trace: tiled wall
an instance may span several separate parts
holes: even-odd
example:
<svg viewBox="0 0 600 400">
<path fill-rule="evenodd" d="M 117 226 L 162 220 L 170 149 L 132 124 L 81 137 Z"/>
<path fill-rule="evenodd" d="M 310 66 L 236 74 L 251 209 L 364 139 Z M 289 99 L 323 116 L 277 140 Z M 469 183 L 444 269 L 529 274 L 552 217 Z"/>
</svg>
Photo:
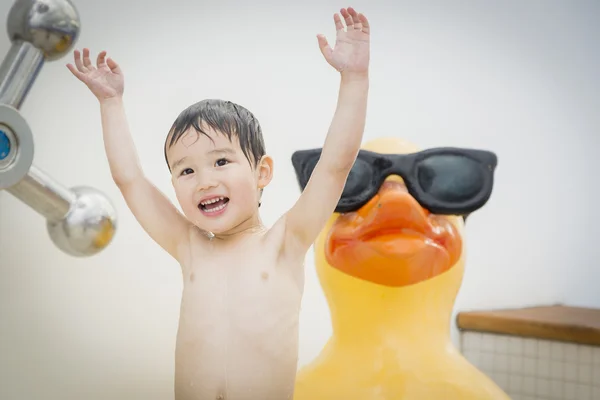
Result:
<svg viewBox="0 0 600 400">
<path fill-rule="evenodd" d="M 600 347 L 502 335 L 464 331 L 461 336 L 461 351 L 466 358 L 492 379 L 514 400 L 600 400 Z"/>
</svg>

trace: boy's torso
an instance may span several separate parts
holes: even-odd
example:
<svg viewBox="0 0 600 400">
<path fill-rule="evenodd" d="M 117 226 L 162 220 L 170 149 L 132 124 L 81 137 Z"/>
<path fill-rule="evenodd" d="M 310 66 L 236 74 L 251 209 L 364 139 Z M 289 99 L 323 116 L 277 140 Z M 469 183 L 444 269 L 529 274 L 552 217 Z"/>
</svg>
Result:
<svg viewBox="0 0 600 400">
<path fill-rule="evenodd" d="M 183 267 L 184 284 L 176 349 L 175 386 L 175 400 L 209 399 L 238 400 L 248 399 L 277 400 L 292 398 L 298 358 L 298 321 L 304 281 L 303 258 L 285 263 L 278 256 L 279 248 L 273 240 L 266 241 L 254 236 L 234 249 L 217 249 L 217 244 L 208 254 L 192 244 L 189 260 Z"/>
</svg>

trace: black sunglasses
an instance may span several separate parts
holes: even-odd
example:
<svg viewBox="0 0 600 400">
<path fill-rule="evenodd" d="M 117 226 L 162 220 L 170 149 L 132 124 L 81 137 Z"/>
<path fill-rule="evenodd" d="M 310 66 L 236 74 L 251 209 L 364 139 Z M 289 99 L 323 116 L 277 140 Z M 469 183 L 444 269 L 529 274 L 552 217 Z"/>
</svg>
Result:
<svg viewBox="0 0 600 400">
<path fill-rule="evenodd" d="M 376 195 L 386 178 L 391 175 L 398 175 L 403 178 L 408 191 L 422 207 L 434 214 L 467 216 L 484 205 L 491 196 L 495 169 L 497 165 L 497 157 L 494 153 L 483 150 L 444 147 L 430 149 L 408 154 L 382 154 L 365 150 L 360 150 L 346 182 L 344 189 L 335 211 L 341 213 L 356 211 Z M 322 152 L 321 148 L 295 151 L 291 158 L 301 191 L 305 188 Z"/>
</svg>

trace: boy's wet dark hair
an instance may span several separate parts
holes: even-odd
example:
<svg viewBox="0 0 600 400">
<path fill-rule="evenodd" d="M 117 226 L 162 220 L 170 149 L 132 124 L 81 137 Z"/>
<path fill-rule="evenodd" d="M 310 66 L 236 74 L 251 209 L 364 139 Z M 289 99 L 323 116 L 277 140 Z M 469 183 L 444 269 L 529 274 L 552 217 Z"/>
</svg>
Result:
<svg viewBox="0 0 600 400">
<path fill-rule="evenodd" d="M 261 128 L 259 122 L 251 112 L 242 106 L 229 101 L 214 99 L 207 99 L 194 104 L 182 111 L 173 124 L 169 132 L 170 140 L 165 142 L 164 151 L 167 165 L 171 171 L 167 156 L 167 149 L 177 142 L 191 126 L 200 134 L 209 135 L 201 129 L 202 122 L 216 131 L 226 135 L 230 141 L 237 135 L 242 151 L 252 166 L 256 166 L 266 152 Z"/>
</svg>

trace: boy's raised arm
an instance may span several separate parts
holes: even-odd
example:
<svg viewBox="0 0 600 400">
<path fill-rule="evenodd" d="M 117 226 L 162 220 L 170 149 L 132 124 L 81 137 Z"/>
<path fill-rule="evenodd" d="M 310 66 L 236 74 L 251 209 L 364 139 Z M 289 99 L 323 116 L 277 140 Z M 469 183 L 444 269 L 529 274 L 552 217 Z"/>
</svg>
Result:
<svg viewBox="0 0 600 400">
<path fill-rule="evenodd" d="M 343 190 L 348 175 L 354 163 L 361 144 L 365 124 L 369 83 L 368 74 L 370 38 L 369 24 L 365 16 L 357 13 L 353 8 L 340 10 L 346 24 L 346 31 L 338 14 L 333 15 L 337 33 L 335 48 L 331 49 L 322 35 L 318 37 L 321 50 L 328 63 L 342 73 L 337 107 L 323 147 L 320 159 L 299 199 L 285 216 L 286 246 L 303 251 L 310 247 L 335 209 Z"/>
<path fill-rule="evenodd" d="M 187 244 L 189 222 L 174 206 L 167 197 L 144 176 L 130 132 L 122 99 L 124 84 L 123 74 L 118 65 L 110 58 L 106 59 L 106 52 L 102 52 L 98 55 L 96 67 L 91 63 L 88 49 L 84 49 L 82 59 L 79 52 L 75 50 L 75 66 L 68 64 L 69 70 L 90 89 L 100 102 L 102 126 L 105 149 L 112 177 L 123 195 L 128 206 L 142 227 L 154 241 L 175 258 L 179 258 L 180 244 Z"/>
</svg>

